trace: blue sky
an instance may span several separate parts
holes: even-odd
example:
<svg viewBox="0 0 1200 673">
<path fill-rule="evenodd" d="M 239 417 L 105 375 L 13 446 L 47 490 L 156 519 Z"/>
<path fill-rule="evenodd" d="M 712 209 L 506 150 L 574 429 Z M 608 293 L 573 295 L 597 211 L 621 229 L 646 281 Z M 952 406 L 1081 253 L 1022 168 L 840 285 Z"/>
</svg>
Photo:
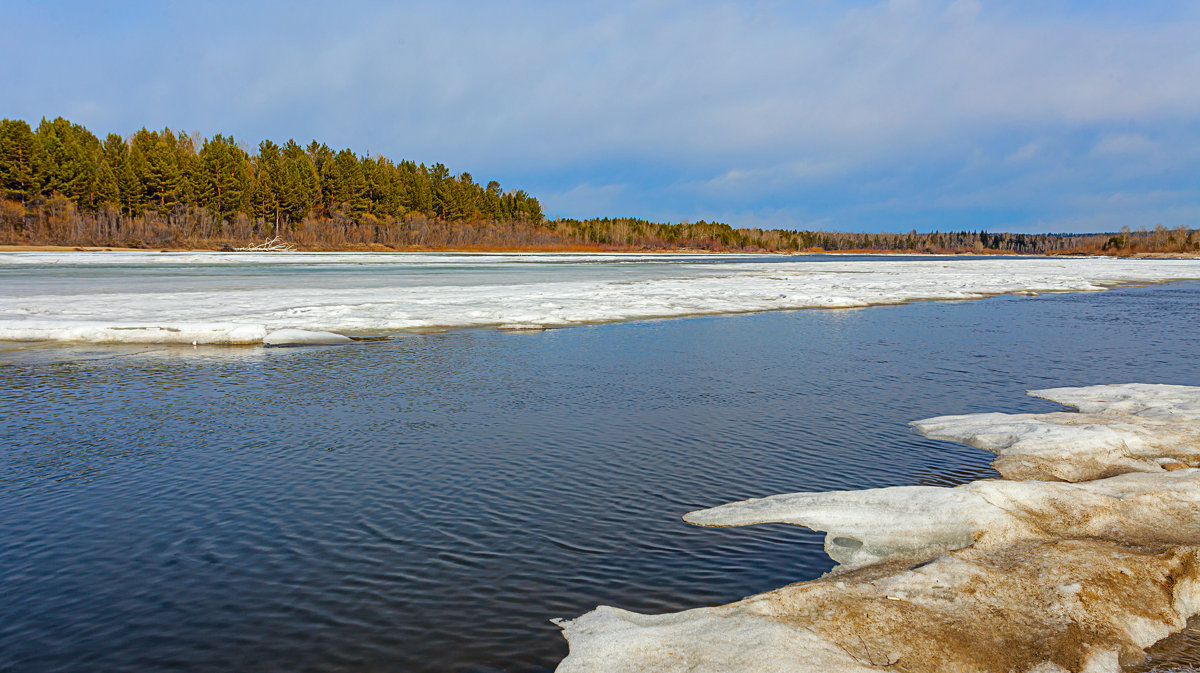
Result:
<svg viewBox="0 0 1200 673">
<path fill-rule="evenodd" d="M 721 220 L 735 225 L 863 231 L 951 230 L 1106 231 L 1128 226 L 1200 226 L 1200 4 L 1180 2 L 994 2 L 984 1 L 798 2 L 413 3 L 319 2 L 8 2 L 0 31 L 0 116 L 35 120 L 61 115 L 99 132 L 130 133 L 142 126 L 234 135 L 240 141 L 317 139 L 361 152 L 436 163 L 539 195 L 549 216 L 631 215 L 660 220 Z"/>
</svg>

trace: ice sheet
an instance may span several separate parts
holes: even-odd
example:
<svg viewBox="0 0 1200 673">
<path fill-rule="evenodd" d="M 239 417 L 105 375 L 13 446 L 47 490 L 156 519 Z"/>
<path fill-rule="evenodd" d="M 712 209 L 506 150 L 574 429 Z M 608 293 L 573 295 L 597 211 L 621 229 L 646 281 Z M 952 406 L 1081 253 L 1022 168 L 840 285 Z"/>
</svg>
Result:
<svg viewBox="0 0 1200 673">
<path fill-rule="evenodd" d="M 1156 464 L 1154 471 L 1136 471 L 1087 482 L 983 480 L 957 487 L 896 487 L 853 492 L 795 493 L 733 503 L 685 515 L 688 522 L 709 526 L 735 526 L 766 522 L 792 523 L 827 532 L 826 549 L 842 565 L 821 579 L 801 582 L 723 606 L 648 616 L 603 606 L 572 620 L 558 620 L 571 648 L 558 673 L 646 673 L 653 672 L 740 673 L 900 670 L 916 672 L 953 671 L 1116 672 L 1140 659 L 1145 648 L 1182 627 L 1200 608 L 1200 470 Z M 1080 412 L 1037 415 L 987 435 L 1001 414 L 975 415 L 932 425 L 969 428 L 959 434 L 984 444 L 1011 446 L 1025 439 L 1055 437 L 1058 465 L 1082 456 L 1098 465 L 1110 457 L 1123 469 L 1124 453 L 1073 451 L 1072 439 L 1102 439 L 1106 421 L 1124 426 L 1153 420 L 1155 432 L 1194 433 L 1200 388 L 1138 384 L 1035 391 L 1030 393 L 1078 408 Z M 1084 425 L 1063 423 L 1060 416 L 1089 416 Z M 1077 427 L 1089 428 L 1082 436 L 1070 434 Z"/>
<path fill-rule="evenodd" d="M 528 329 L 614 321 L 787 309 L 856 307 L 931 299 L 976 299 L 996 294 L 1102 290 L 1114 284 L 1200 278 L 1200 260 L 881 258 L 861 260 L 767 261 L 754 257 L 615 255 L 486 255 L 271 253 L 89 253 L 0 253 L 0 340 L 120 341 L 128 327 L 162 327 L 158 333 L 171 341 L 180 324 L 204 326 L 220 344 L 229 326 L 266 333 L 286 329 L 349 334 L 444 328 L 517 326 Z"/>
<path fill-rule="evenodd" d="M 1080 481 L 1129 472 L 1160 472 L 1185 466 L 1200 466 L 1200 390 L 1184 386 L 1141 384 L 1123 384 L 1031 391 L 1031 395 L 1068 405 L 1081 411 L 1038 414 L 1011 414 L 993 413 L 938 417 L 912 422 L 917 431 L 930 438 L 957 442 L 998 453 L 993 465 L 1005 478 Z"/>
<path fill-rule="evenodd" d="M 604 606 L 573 620 L 558 622 L 570 644 L 570 653 L 557 669 L 558 673 L 809 673 L 876 671 L 1006 673 L 1012 671 L 1118 673 L 1121 664 L 1139 661 L 1144 649 L 1182 627 L 1200 602 L 1200 549 L 1194 546 L 1149 548 L 1095 540 L 1069 540 L 1016 546 L 986 553 L 972 548 L 950 552 L 919 568 L 874 567 L 793 585 L 722 606 L 661 615 L 642 615 Z"/>
<path fill-rule="evenodd" d="M 751 525 L 761 523 L 788 523 L 826 532 L 825 551 L 844 568 L 860 567 L 888 559 L 923 560 L 931 555 L 976 544 L 993 548 L 1021 541 L 1089 537 L 1119 541 L 1140 540 L 1153 543 L 1184 544 L 1200 541 L 1200 470 L 1188 469 L 1157 475 L 1135 473 L 1079 484 L 1055 482 L 983 480 L 953 488 L 926 486 L 898 487 L 853 491 L 784 494 L 738 502 L 685 514 L 685 522 L 712 527 Z"/>
<path fill-rule="evenodd" d="M 296 329 L 280 329 L 267 334 L 261 341 L 266 345 L 323 345 L 347 343 L 352 341 L 349 337 L 329 332 L 300 330 Z"/>
<path fill-rule="evenodd" d="M 177 322 L 141 322 L 118 320 L 106 321 L 33 319 L 0 322 L 0 340 L 13 341 L 50 341 L 127 344 L 165 343 L 182 344 L 192 343 L 230 345 L 262 343 L 268 331 L 264 325 L 223 322 L 199 323 Z"/>
</svg>

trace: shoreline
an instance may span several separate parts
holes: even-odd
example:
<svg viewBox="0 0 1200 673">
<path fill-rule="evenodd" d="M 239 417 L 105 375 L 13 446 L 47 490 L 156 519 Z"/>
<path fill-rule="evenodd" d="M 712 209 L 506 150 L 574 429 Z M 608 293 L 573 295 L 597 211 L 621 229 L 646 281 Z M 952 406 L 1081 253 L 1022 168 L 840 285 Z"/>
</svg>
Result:
<svg viewBox="0 0 1200 673">
<path fill-rule="evenodd" d="M 1127 285 L 1143 285 L 1200 279 L 1200 266 L 1186 260 L 1163 263 L 1078 258 L 1073 261 L 977 258 L 954 263 L 948 258 L 901 259 L 885 257 L 835 259 L 733 256 L 711 260 L 750 271 L 730 276 L 698 271 L 668 280 L 647 275 L 645 284 L 598 282 L 631 278 L 626 274 L 603 273 L 595 285 L 555 283 L 540 277 L 510 287 L 523 261 L 575 262 L 569 258 L 459 258 L 455 265 L 509 264 L 507 275 L 491 276 L 488 285 L 476 287 L 457 302 L 447 302 L 446 285 L 420 283 L 388 290 L 372 285 L 340 288 L 332 305 L 320 283 L 300 282 L 289 289 L 288 309 L 296 314 L 271 313 L 273 299 L 254 294 L 231 313 L 217 296 L 194 287 L 188 295 L 195 310 L 186 310 L 170 292 L 139 292 L 135 305 L 96 304 L 85 294 L 45 302 L 13 296 L 6 299 L 6 319 L 0 322 L 0 338 L 7 342 L 241 344 L 285 345 L 343 343 L 362 337 L 475 328 L 522 331 L 623 322 L 810 309 L 856 309 L 931 301 L 979 300 L 994 296 L 1101 291 Z M 384 270 L 396 265 L 438 265 L 451 258 L 407 258 L 383 255 L 350 259 L 344 256 L 259 255 L 145 256 L 141 260 L 164 270 L 189 265 L 231 266 L 236 277 L 243 265 L 368 264 Z M 11 268 L 44 266 L 51 275 L 78 267 L 107 266 L 138 262 L 135 255 L 117 253 L 113 256 L 28 252 L 11 254 L 4 265 Z M 600 260 L 619 265 L 626 261 L 617 253 Z M 658 263 L 647 255 L 635 255 L 627 261 Z"/>
<path fill-rule="evenodd" d="M 584 246 L 554 246 L 523 248 L 481 247 L 439 248 L 419 247 L 400 249 L 377 245 L 375 246 L 299 248 L 288 252 L 362 253 L 415 253 L 428 254 L 497 253 L 501 254 L 548 253 L 624 254 L 667 255 L 744 255 L 767 256 L 828 255 L 856 256 L 861 255 L 896 256 L 924 256 L 981 257 L 1010 256 L 1034 258 L 1045 257 L 1098 257 L 1122 259 L 1200 259 L 1200 252 L 1142 252 L 1127 254 L 1079 254 L 1067 253 L 1035 254 L 992 250 L 980 252 L 885 250 L 860 249 L 850 250 L 799 250 L 791 252 L 765 251 L 719 251 L 688 248 L 641 250 L 625 249 L 618 250 Z M 253 251 L 236 251 L 215 247 L 172 247 L 156 248 L 112 246 L 83 246 L 44 244 L 0 244 L 0 253 L 17 252 L 143 252 L 148 253 L 257 252 Z"/>
</svg>

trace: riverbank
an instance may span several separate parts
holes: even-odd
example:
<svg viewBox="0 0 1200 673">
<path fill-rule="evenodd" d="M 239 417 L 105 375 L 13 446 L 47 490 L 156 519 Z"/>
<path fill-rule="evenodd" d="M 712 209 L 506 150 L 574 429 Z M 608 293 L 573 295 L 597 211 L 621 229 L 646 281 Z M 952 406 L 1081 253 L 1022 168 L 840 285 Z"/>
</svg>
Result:
<svg viewBox="0 0 1200 673">
<path fill-rule="evenodd" d="M 834 250 L 811 249 L 788 252 L 721 251 L 690 248 L 656 249 L 651 250 L 585 245 L 514 248 L 477 246 L 473 247 L 439 248 L 414 247 L 396 248 L 376 244 L 361 246 L 324 247 L 296 247 L 296 252 L 354 252 L 377 253 L 401 252 L 410 253 L 593 253 L 684 254 L 709 255 L 733 254 L 776 255 L 881 255 L 906 256 L 927 254 L 934 255 L 993 255 L 1039 257 L 1043 255 L 1015 253 L 997 250 L 986 250 L 978 252 L 948 251 L 917 252 L 906 250 L 874 250 L 870 249 Z M 43 245 L 0 245 L 0 252 L 89 252 L 122 251 L 160 252 L 215 252 L 230 251 L 230 246 L 148 248 L 142 247 Z M 1061 253 L 1053 256 L 1066 257 L 1096 256 L 1130 259 L 1200 259 L 1200 253 L 1134 253 L 1124 254 L 1103 252 L 1089 255 Z"/>
<path fill-rule="evenodd" d="M 520 247 L 486 246 L 466 246 L 443 248 L 423 247 L 419 246 L 396 248 L 378 244 L 352 246 L 296 246 L 293 252 L 368 253 L 391 253 L 395 252 L 414 253 L 598 253 L 627 252 L 651 254 L 657 253 L 670 254 L 784 254 L 780 253 L 744 253 L 738 252 L 724 253 L 717 251 L 689 248 L 654 250 L 629 249 L 581 245 Z M 191 247 L 162 247 L 82 246 L 56 245 L 0 245 L 0 252 L 111 252 L 115 251 L 130 252 L 229 252 L 234 251 L 231 245 Z"/>
</svg>

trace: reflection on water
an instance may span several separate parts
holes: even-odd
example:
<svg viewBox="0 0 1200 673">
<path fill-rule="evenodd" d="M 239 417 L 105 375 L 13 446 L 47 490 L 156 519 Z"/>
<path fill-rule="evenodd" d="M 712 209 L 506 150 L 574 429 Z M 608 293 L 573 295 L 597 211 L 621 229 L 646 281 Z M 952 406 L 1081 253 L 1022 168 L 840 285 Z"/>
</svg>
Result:
<svg viewBox="0 0 1200 673">
<path fill-rule="evenodd" d="M 1200 284 L 1186 283 L 1100 293 L 887 307 L 856 311 L 809 311 L 632 323 L 526 333 L 459 331 L 318 348 L 22 348 L 0 352 L 0 649 L 0 669 L 30 671 L 254 670 L 305 671 L 545 671 L 565 654 L 565 644 L 547 618 L 577 615 L 601 602 L 642 611 L 664 611 L 725 602 L 827 570 L 818 534 L 781 525 L 739 529 L 698 529 L 679 521 L 684 511 L 779 492 L 910 484 L 952 485 L 991 475 L 989 453 L 923 439 L 909 431 L 906 422 L 931 415 L 988 411 L 1045 411 L 1055 405 L 1023 396 L 1025 388 L 1139 381 L 1200 385 L 1196 323 Z M 1183 663 L 1200 650 L 1189 640 L 1154 662 Z"/>
</svg>

